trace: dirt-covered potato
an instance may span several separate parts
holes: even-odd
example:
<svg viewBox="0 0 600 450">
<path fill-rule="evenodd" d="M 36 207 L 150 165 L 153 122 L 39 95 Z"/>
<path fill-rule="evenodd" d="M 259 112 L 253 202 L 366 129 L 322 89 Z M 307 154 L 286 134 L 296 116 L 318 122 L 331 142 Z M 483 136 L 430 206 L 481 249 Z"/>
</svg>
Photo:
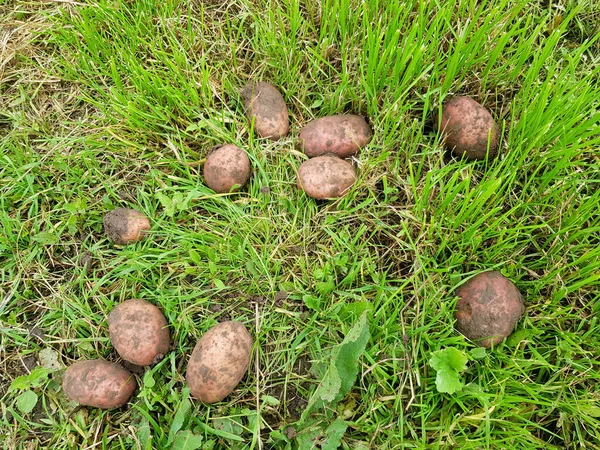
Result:
<svg viewBox="0 0 600 450">
<path fill-rule="evenodd" d="M 220 401 L 230 394 L 238 384 L 248 369 L 253 341 L 250 335 L 242 323 L 234 321 L 227 321 L 219 324 L 207 331 L 197 342 L 190 359 L 187 370 L 186 379 L 193 396 L 206 403 L 212 403 Z"/>
<path fill-rule="evenodd" d="M 166 319 L 160 310 L 152 304 L 142 299 L 131 299 L 117 305 L 108 315 L 109 334 L 112 345 L 123 359 L 133 364 L 144 366 L 154 364 L 162 359 L 169 350 L 170 337 Z"/>
<path fill-rule="evenodd" d="M 241 94 L 246 113 L 250 121 L 255 120 L 254 125 L 254 129 L 260 137 L 278 140 L 288 134 L 289 130 L 289 119 L 288 110 L 283 97 L 279 90 L 269 83 L 252 81 L 246 85 Z"/>
<path fill-rule="evenodd" d="M 488 271 L 477 275 L 458 288 L 457 293 L 459 298 L 455 313 L 456 321 L 456 328 L 466 337 L 478 345 L 488 348 L 492 345 L 496 345 L 511 334 L 517 322 L 525 310 L 523 298 L 515 285 L 498 271 Z"/>
<path fill-rule="evenodd" d="M 301 148 L 310 158 L 328 153 L 332 153 L 342 158 L 346 158 L 354 155 L 363 147 L 369 143 L 372 138 L 373 134 L 371 129 L 363 117 L 355 115 L 335 115 L 320 118 L 313 121 L 306 125 L 301 131 L 299 136 Z"/>
<path fill-rule="evenodd" d="M 65 371 L 62 384 L 64 393 L 72 400 L 84 405 L 106 409 L 120 407 L 130 399 L 136 387 L 136 382 L 132 375 L 117 364 L 98 359 L 75 362 Z"/>
<path fill-rule="evenodd" d="M 445 144 L 456 156 L 460 157 L 464 155 L 470 160 L 484 159 L 488 153 L 488 144 L 490 159 L 496 156 L 498 151 L 500 135 L 499 128 L 488 110 L 471 98 L 460 96 L 452 97 L 443 107 L 441 121 L 435 116 L 433 125 L 443 133 Z"/>
<path fill-rule="evenodd" d="M 345 195 L 356 180 L 356 172 L 352 164 L 333 155 L 323 155 L 308 160 L 302 163 L 298 169 L 297 182 L 297 186 L 305 192 L 309 196 L 316 199 L 330 199 L 339 198 Z"/>
<path fill-rule="evenodd" d="M 105 231 L 109 238 L 117 244 L 130 244 L 142 240 L 145 234 L 151 227 L 149 219 L 141 212 L 133 209 L 123 208 L 119 207 L 111 211 L 104 216 L 103 222 Z"/>
<path fill-rule="evenodd" d="M 204 178 L 207 185 L 217 193 L 228 193 L 233 189 L 237 190 L 247 182 L 251 174 L 251 167 L 249 158 L 245 151 L 232 144 L 227 144 L 213 148 L 207 156 L 203 171 Z"/>
</svg>

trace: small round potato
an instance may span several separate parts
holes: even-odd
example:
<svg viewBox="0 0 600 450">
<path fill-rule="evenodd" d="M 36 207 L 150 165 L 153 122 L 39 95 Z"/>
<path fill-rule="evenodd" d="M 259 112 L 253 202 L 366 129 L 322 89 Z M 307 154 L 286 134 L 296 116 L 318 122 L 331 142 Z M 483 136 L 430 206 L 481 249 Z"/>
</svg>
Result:
<svg viewBox="0 0 600 450">
<path fill-rule="evenodd" d="M 207 331 L 198 341 L 193 351 L 188 365 L 186 377 L 192 395 L 205 403 L 212 403 L 220 401 L 229 395 L 236 387 L 248 369 L 253 342 L 252 338 L 242 323 L 234 321 L 227 321 L 219 324 Z"/>
<path fill-rule="evenodd" d="M 62 384 L 65 394 L 72 400 L 84 405 L 106 409 L 120 407 L 130 399 L 136 387 L 136 382 L 132 375 L 117 364 L 98 359 L 76 362 L 67 369 L 64 375 Z"/>
<path fill-rule="evenodd" d="M 369 143 L 372 138 L 373 134 L 371 129 L 363 117 L 355 115 L 335 115 L 321 118 L 313 121 L 306 125 L 301 131 L 299 136 L 301 149 L 302 148 L 308 157 L 314 157 L 328 153 L 332 153 L 341 158 L 347 158 L 356 154 L 363 147 Z"/>
<path fill-rule="evenodd" d="M 323 155 L 308 160 L 302 163 L 298 170 L 297 181 L 297 186 L 305 192 L 309 196 L 316 199 L 330 199 L 339 198 L 345 195 L 356 180 L 356 172 L 352 164 L 333 155 Z"/>
<path fill-rule="evenodd" d="M 473 99 L 467 97 L 457 96 L 450 99 L 448 103 L 444 105 L 442 112 L 441 123 L 436 116 L 434 126 L 443 133 L 446 146 L 458 157 L 465 156 L 470 160 L 478 160 L 485 159 L 488 154 L 488 145 L 490 160 L 497 155 L 500 135 L 498 127 L 489 111 Z"/>
<path fill-rule="evenodd" d="M 510 335 L 514 329 L 517 322 L 525 310 L 523 298 L 515 285 L 498 271 L 488 271 L 477 275 L 464 284 L 457 290 L 458 300 L 455 315 L 457 321 L 456 326 L 459 332 L 472 341 L 480 346 L 488 348 L 492 345 L 496 345 Z"/>
<path fill-rule="evenodd" d="M 254 129 L 260 137 L 267 138 L 275 141 L 287 135 L 289 131 L 289 119 L 288 110 L 282 95 L 274 86 L 268 83 L 252 81 L 246 85 L 241 94 L 246 113 L 250 121 L 255 120 L 254 125 Z"/>
<path fill-rule="evenodd" d="M 228 193 L 233 189 L 237 190 L 247 182 L 250 177 L 251 171 L 250 161 L 246 152 L 231 143 L 213 148 L 207 157 L 204 167 L 204 178 L 207 185 L 217 193 Z"/>
<path fill-rule="evenodd" d="M 104 216 L 103 223 L 106 234 L 117 244 L 123 245 L 133 243 L 142 240 L 145 234 L 151 227 L 149 219 L 141 212 L 133 209 L 123 208 L 119 207 L 111 211 Z"/>
<path fill-rule="evenodd" d="M 130 363 L 141 366 L 146 366 L 154 364 L 161 360 L 169 350 L 170 338 L 166 319 L 160 310 L 152 304 L 142 299 L 130 299 L 116 306 L 108 316 L 109 334 L 111 342 L 121 357 Z"/>
</svg>

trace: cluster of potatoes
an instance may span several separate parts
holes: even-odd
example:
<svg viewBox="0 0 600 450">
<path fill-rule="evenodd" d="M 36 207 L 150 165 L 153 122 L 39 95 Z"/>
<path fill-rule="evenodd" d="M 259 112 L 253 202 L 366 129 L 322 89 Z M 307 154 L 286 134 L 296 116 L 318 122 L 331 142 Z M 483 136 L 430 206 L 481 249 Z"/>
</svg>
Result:
<svg viewBox="0 0 600 450">
<path fill-rule="evenodd" d="M 227 321 L 218 324 L 207 331 L 198 341 L 194 348 L 187 367 L 186 380 L 192 395 L 204 403 L 214 403 L 222 400 L 231 393 L 242 379 L 249 366 L 253 340 L 243 323 L 235 321 Z M 170 335 L 166 318 L 158 307 L 142 299 L 131 299 L 117 305 L 107 316 L 110 341 L 121 358 L 131 364 L 144 367 L 153 365 L 162 360 L 170 348 Z M 134 376 L 118 364 L 99 359 L 79 361 L 68 367 L 64 375 L 62 384 L 64 393 L 72 400 L 84 405 L 107 409 L 122 406 L 130 399 L 137 386 Z M 128 244 L 141 240 L 150 228 L 150 220 L 140 212 L 132 209 L 117 208 L 104 216 L 105 233 L 117 244 Z"/>
<path fill-rule="evenodd" d="M 356 181 L 356 171 L 349 160 L 372 140 L 373 132 L 363 117 L 355 115 L 334 115 L 320 118 L 309 123 L 299 132 L 299 145 L 309 158 L 297 170 L 297 186 L 314 199 L 331 199 L 344 196 Z M 456 327 L 463 335 L 478 345 L 488 348 L 499 343 L 511 334 L 525 310 L 523 298 L 514 284 L 497 271 L 488 271 L 471 278 L 457 289 Z M 227 321 L 214 326 L 198 340 L 187 367 L 186 380 L 193 396 L 206 403 L 219 402 L 233 391 L 248 369 L 254 340 L 241 322 Z M 167 321 L 159 309 L 145 300 L 131 299 L 116 306 L 108 316 L 110 341 L 123 360 L 138 366 L 150 366 L 161 360 L 169 352 L 170 340 Z M 443 106 L 441 117 L 435 117 L 435 126 L 442 134 L 446 146 L 457 156 L 472 160 L 496 157 L 499 144 L 499 129 L 492 116 L 482 105 L 467 97 L 454 97 Z M 68 368 L 63 379 L 63 389 L 68 397 L 82 404 L 102 408 L 114 408 L 122 405 L 130 399 L 136 387 L 134 376 L 118 364 L 98 359 L 77 362 Z M 283 96 L 273 85 L 263 82 L 250 82 L 243 91 L 242 96 L 248 117 L 260 137 L 277 140 L 289 133 L 289 115 Z M 207 156 L 203 173 L 207 185 L 217 193 L 227 193 L 237 190 L 247 182 L 251 174 L 251 165 L 247 153 L 235 145 L 227 144 L 212 149 Z M 117 208 L 104 216 L 105 232 L 115 243 L 124 245 L 139 241 L 151 227 L 149 219 L 140 212 L 132 209 Z"/>
<path fill-rule="evenodd" d="M 319 118 L 309 123 L 299 132 L 298 145 L 310 159 L 301 164 L 297 172 L 297 186 L 314 199 L 332 199 L 339 198 L 346 194 L 356 181 L 356 170 L 348 160 L 371 141 L 374 133 L 363 117 L 356 115 L 335 115 Z M 445 144 L 455 155 L 472 160 L 495 157 L 498 151 L 500 136 L 499 128 L 492 116 L 484 107 L 471 98 L 456 95 L 443 106 L 441 117 L 434 116 L 434 126 L 442 132 Z M 254 130 L 260 137 L 272 140 L 278 140 L 287 135 L 290 129 L 288 110 L 284 98 L 277 88 L 266 82 L 251 82 L 246 85 L 241 94 L 248 119 L 254 123 Z M 206 184 L 217 193 L 225 193 L 237 190 L 247 182 L 251 175 L 251 164 L 246 152 L 233 144 L 226 144 L 212 148 L 207 156 L 203 172 Z"/>
<path fill-rule="evenodd" d="M 302 129 L 299 135 L 299 146 L 310 159 L 306 161 L 299 167 L 297 175 L 297 186 L 311 197 L 318 199 L 333 199 L 344 196 L 356 180 L 356 172 L 353 166 L 347 159 L 357 154 L 360 149 L 370 142 L 373 132 L 363 117 L 355 115 L 336 115 L 325 117 L 312 121 Z M 241 94 L 247 116 L 254 125 L 254 130 L 260 137 L 272 140 L 278 140 L 287 135 L 290 128 L 288 110 L 283 97 L 277 88 L 267 82 L 252 82 L 245 86 Z M 203 173 L 206 184 L 217 193 L 225 193 L 238 189 L 247 182 L 251 174 L 250 160 L 245 152 L 235 145 L 227 144 L 211 149 L 204 165 Z"/>
</svg>

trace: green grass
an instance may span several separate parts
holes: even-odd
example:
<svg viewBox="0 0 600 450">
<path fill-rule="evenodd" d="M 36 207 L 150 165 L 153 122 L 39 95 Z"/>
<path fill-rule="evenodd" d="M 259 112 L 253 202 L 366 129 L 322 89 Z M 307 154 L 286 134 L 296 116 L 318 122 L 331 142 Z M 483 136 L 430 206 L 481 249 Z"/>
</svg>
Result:
<svg viewBox="0 0 600 450">
<path fill-rule="evenodd" d="M 304 431 L 298 420 L 335 349 L 365 309 L 369 311 L 370 336 L 353 390 L 331 410 L 316 409 L 309 420 L 324 429 L 338 416 L 348 423 L 340 448 L 414 449 L 599 449 L 600 377 L 600 37 L 598 8 L 593 1 L 470 0 L 466 1 L 238 0 L 231 2 L 156 0 L 40 3 L 9 0 L 0 6 L 0 309 L 0 437 L 6 449 L 169 448 L 178 429 L 201 436 L 207 448 L 299 448 L 288 427 Z M 136 375 L 140 388 L 127 406 L 113 411 L 79 408 L 64 397 L 60 384 L 62 370 L 52 370 L 31 386 L 8 389 L 14 379 L 33 371 L 42 350 L 52 349 L 62 367 L 82 358 L 119 359 L 108 339 L 106 316 L 116 303 L 137 296 L 161 306 L 171 327 L 173 349 L 159 365 Z M 429 360 L 434 351 L 452 346 L 468 354 L 473 346 L 454 330 L 455 288 L 472 275 L 496 268 L 514 281 L 526 299 L 527 312 L 513 337 L 467 366 L 465 390 L 451 395 L 438 393 Z M 293 146 L 299 129 L 311 119 L 341 112 L 367 115 L 376 136 L 356 160 L 360 179 L 347 197 L 335 202 L 314 202 L 295 188 L 295 171 L 304 158 Z M 244 322 L 256 340 L 250 371 L 232 395 L 217 405 L 187 404 L 184 374 L 195 341 L 212 325 L 230 318 Z M 469 163 L 448 158 L 430 121 L 447 95 L 471 95 L 491 111 L 503 128 L 502 157 L 494 161 Z M 238 92 L 249 79 L 264 79 L 280 87 L 290 111 L 291 135 L 276 144 L 257 138 L 246 122 Z M 254 171 L 252 180 L 240 195 L 214 195 L 203 183 L 200 168 L 210 146 L 232 142 L 249 152 Z M 135 207 L 153 218 L 152 234 L 139 244 L 116 248 L 102 233 L 102 214 L 117 206 Z M 23 414 L 16 402 L 28 390 L 39 396 L 33 411 Z"/>
</svg>

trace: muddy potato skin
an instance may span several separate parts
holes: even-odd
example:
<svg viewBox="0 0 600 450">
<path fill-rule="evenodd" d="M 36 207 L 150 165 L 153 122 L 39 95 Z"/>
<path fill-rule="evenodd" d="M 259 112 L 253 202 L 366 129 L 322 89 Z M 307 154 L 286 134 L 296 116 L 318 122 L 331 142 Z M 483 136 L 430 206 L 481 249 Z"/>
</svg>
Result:
<svg viewBox="0 0 600 450">
<path fill-rule="evenodd" d="M 332 199 L 339 198 L 345 195 L 356 180 L 356 172 L 352 164 L 333 155 L 323 155 L 308 160 L 301 164 L 298 170 L 297 181 L 297 186 L 305 192 L 309 196 L 316 199 Z"/>
<path fill-rule="evenodd" d="M 250 121 L 255 120 L 254 125 L 254 129 L 260 137 L 267 138 L 276 141 L 287 135 L 289 131 L 289 117 L 288 110 L 283 97 L 279 90 L 269 83 L 252 81 L 246 85 L 241 94 L 247 116 Z"/>
<path fill-rule="evenodd" d="M 236 146 L 231 144 L 216 147 L 211 151 L 207 157 L 204 167 L 204 178 L 207 185 L 217 193 L 226 193 L 231 192 L 234 186 L 242 187 L 247 182 L 251 174 L 251 167 L 249 158 L 245 151 Z"/>
<path fill-rule="evenodd" d="M 457 292 L 459 299 L 455 313 L 457 329 L 466 337 L 478 345 L 488 348 L 492 345 L 497 345 L 512 333 L 519 318 L 523 315 L 525 308 L 523 298 L 515 285 L 498 271 L 488 271 L 475 276 L 460 287 Z"/>
<path fill-rule="evenodd" d="M 341 158 L 347 158 L 356 154 L 363 147 L 369 143 L 372 138 L 373 134 L 371 129 L 363 117 L 356 115 L 337 115 L 319 118 L 306 125 L 301 131 L 299 136 L 301 149 L 302 148 L 308 157 L 314 157 L 328 153 L 334 154 Z"/>
<path fill-rule="evenodd" d="M 100 408 L 107 409 L 120 407 L 130 399 L 136 387 L 136 382 L 132 375 L 117 364 L 98 359 L 76 362 L 67 369 L 63 377 L 63 390 L 70 399 L 84 405 Z"/>
<path fill-rule="evenodd" d="M 435 117 L 435 126 L 443 132 L 446 146 L 458 157 L 465 155 L 468 160 L 484 160 L 488 152 L 488 138 L 489 140 L 489 155 L 490 159 L 497 155 L 500 135 L 498 126 L 489 111 L 473 99 L 467 97 L 457 96 L 449 100 L 442 109 L 441 123 Z"/>
<path fill-rule="evenodd" d="M 111 211 L 105 215 L 103 221 L 105 232 L 114 243 L 123 245 L 137 242 L 143 239 L 146 231 L 150 230 L 151 226 L 149 219 L 144 214 L 137 210 L 119 207 Z"/>
<path fill-rule="evenodd" d="M 108 315 L 109 335 L 112 344 L 122 358 L 131 363 L 141 366 L 146 366 L 154 364 L 162 359 L 169 352 L 170 338 L 166 319 L 160 310 L 154 305 L 142 299 L 130 299 L 116 306 Z"/>
<path fill-rule="evenodd" d="M 227 321 L 219 324 L 210 329 L 200 338 L 193 351 L 187 369 L 186 379 L 193 396 L 205 403 L 212 403 L 220 401 L 229 395 L 236 387 L 248 369 L 253 342 L 250 335 L 242 323 L 234 321 Z"/>
</svg>

